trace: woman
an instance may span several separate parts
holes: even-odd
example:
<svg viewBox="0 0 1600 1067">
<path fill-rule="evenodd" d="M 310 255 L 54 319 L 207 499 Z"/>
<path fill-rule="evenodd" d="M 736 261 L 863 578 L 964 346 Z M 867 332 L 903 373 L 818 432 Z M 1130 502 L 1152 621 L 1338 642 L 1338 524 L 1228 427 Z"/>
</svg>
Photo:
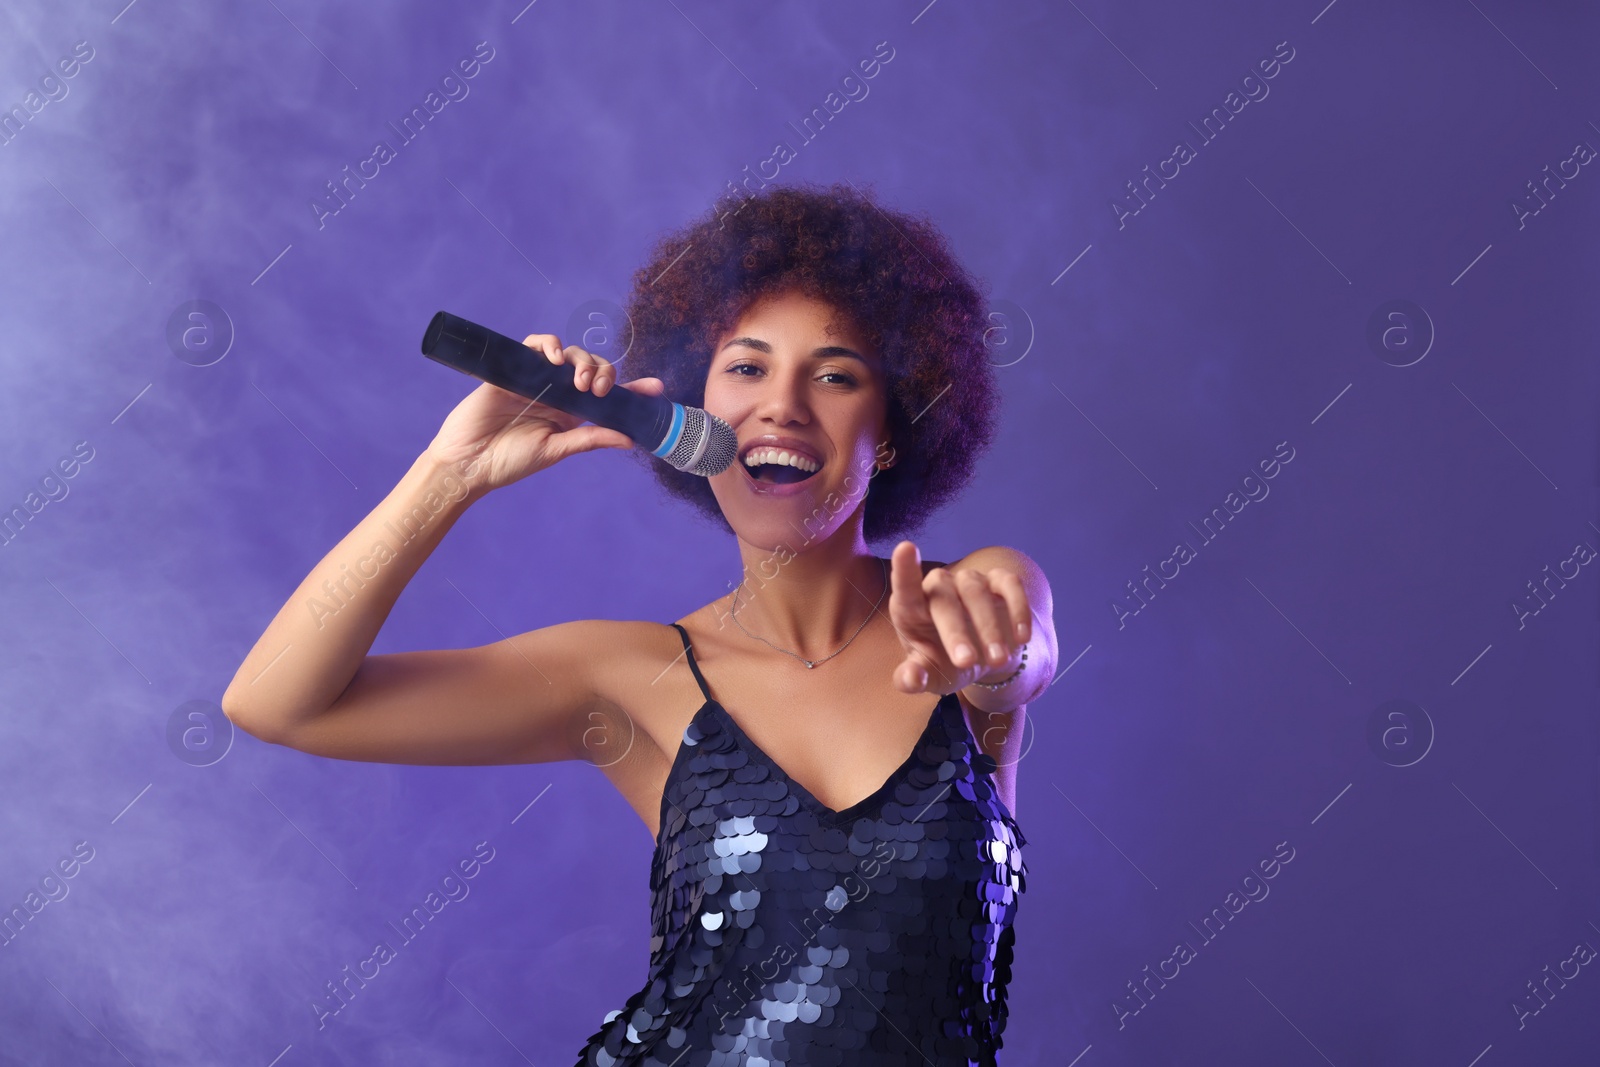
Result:
<svg viewBox="0 0 1600 1067">
<path fill-rule="evenodd" d="M 746 200 L 723 199 L 708 217 L 660 241 L 634 281 L 629 388 L 700 406 L 728 421 L 741 443 L 736 464 L 710 479 L 680 473 L 635 450 L 665 486 L 735 535 L 745 575 L 735 588 L 674 623 L 596 620 L 563 622 L 478 648 L 368 655 L 374 637 L 406 582 L 472 501 L 582 450 L 632 447 L 628 437 L 484 384 L 462 401 L 394 490 L 308 576 L 245 659 L 222 701 L 229 718 L 258 738 L 331 758 L 426 764 L 481 764 L 586 759 L 601 769 L 654 834 L 651 963 L 645 986 L 601 1023 L 579 1058 L 588 1065 L 993 1063 L 1002 1038 L 1024 838 L 1013 817 L 1023 708 L 1051 683 L 1056 657 L 1049 585 L 1033 561 L 1009 547 L 983 547 L 950 564 L 922 561 L 914 543 L 901 539 L 885 561 L 866 544 L 901 536 L 960 490 L 992 433 L 998 394 L 983 350 L 983 300 L 930 223 L 885 210 L 849 186 L 773 188 Z M 611 363 L 546 333 L 524 341 L 553 363 L 574 363 L 576 386 L 601 395 L 619 384 Z M 579 546 L 549 553 L 583 566 Z"/>
</svg>

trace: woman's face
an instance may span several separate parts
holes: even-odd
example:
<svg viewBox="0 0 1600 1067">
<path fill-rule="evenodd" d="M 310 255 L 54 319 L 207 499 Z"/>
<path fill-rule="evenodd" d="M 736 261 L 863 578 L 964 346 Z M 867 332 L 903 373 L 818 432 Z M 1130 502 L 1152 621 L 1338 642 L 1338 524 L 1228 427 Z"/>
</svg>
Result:
<svg viewBox="0 0 1600 1067">
<path fill-rule="evenodd" d="M 724 419 L 736 432 L 740 448 L 734 465 L 708 480 L 726 519 L 743 541 L 773 551 L 783 544 L 798 552 L 828 537 L 860 507 L 877 460 L 893 459 L 885 437 L 887 401 L 886 382 L 880 355 L 869 348 L 854 327 L 830 305 L 792 290 L 754 303 L 733 328 L 718 339 L 708 371 L 703 409 Z"/>
</svg>

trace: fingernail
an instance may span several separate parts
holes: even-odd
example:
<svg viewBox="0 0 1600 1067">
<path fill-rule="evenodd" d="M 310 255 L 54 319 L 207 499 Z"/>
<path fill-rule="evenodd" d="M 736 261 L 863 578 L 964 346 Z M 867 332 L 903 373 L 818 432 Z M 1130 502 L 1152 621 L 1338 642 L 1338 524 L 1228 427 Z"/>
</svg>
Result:
<svg viewBox="0 0 1600 1067">
<path fill-rule="evenodd" d="M 963 644 L 958 644 L 953 651 L 953 656 L 956 662 L 964 664 L 973 656 L 973 651 L 970 646 Z"/>
<path fill-rule="evenodd" d="M 998 662 L 1003 661 L 1006 657 L 1005 647 L 997 642 L 989 645 L 989 655 L 992 660 Z"/>
<path fill-rule="evenodd" d="M 1019 623 L 1016 628 L 1018 640 L 1026 640 L 1028 635 L 1026 625 Z"/>
</svg>

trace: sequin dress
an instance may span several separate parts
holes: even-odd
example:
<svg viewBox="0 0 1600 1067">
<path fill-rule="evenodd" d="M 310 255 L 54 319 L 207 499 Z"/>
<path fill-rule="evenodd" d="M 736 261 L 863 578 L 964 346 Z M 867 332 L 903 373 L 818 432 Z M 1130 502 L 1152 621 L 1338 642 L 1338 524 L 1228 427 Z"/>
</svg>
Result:
<svg viewBox="0 0 1600 1067">
<path fill-rule="evenodd" d="M 955 695 L 941 696 L 912 753 L 873 794 L 839 812 L 822 805 L 763 752 L 711 696 L 684 629 L 676 623 L 704 702 L 687 727 L 664 786 L 658 842 L 651 863 L 652 931 L 647 982 L 587 1040 L 579 1066 L 710 1067 L 801 1065 L 995 1065 L 1006 1019 L 1006 993 L 1013 957 L 1013 920 L 1025 880 L 1022 831 L 998 796 L 992 778 L 995 762 L 976 745 Z"/>
</svg>

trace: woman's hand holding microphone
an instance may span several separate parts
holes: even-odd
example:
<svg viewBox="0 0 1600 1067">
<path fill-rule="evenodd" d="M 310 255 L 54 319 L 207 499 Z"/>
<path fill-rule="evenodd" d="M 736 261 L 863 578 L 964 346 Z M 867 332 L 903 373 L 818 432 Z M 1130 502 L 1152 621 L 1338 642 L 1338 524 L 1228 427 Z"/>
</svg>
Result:
<svg viewBox="0 0 1600 1067">
<path fill-rule="evenodd" d="M 632 448 L 635 442 L 619 431 L 584 422 L 578 417 L 484 382 L 464 398 L 445 420 L 424 454 L 460 475 L 475 497 L 510 484 L 574 454 L 601 448 Z M 574 387 L 601 396 L 617 385 L 615 367 L 608 361 L 575 345 L 562 346 L 556 334 L 531 334 L 522 343 L 557 365 L 568 363 L 574 366 Z M 664 386 L 659 378 L 649 377 L 621 383 L 621 387 L 645 395 L 660 395 Z"/>
</svg>

